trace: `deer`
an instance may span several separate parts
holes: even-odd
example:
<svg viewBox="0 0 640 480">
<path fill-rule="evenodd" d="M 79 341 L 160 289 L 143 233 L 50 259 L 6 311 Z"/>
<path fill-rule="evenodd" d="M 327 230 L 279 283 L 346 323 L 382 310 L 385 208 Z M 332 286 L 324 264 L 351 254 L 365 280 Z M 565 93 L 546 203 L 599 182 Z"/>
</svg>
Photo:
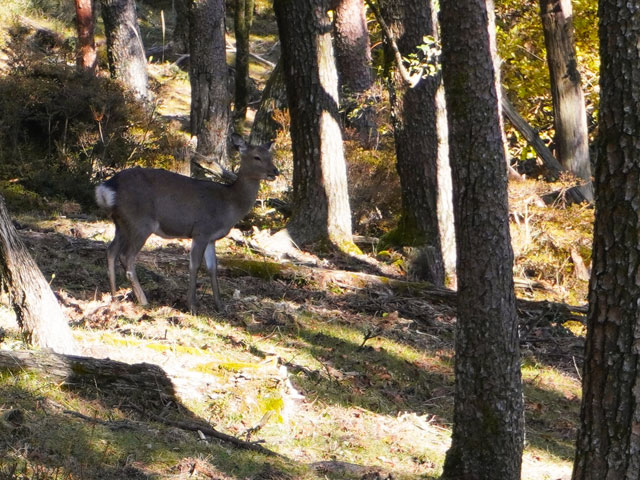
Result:
<svg viewBox="0 0 640 480">
<path fill-rule="evenodd" d="M 249 144 L 239 135 L 233 134 L 231 138 L 232 144 L 239 152 L 241 158 L 236 180 L 229 185 L 207 180 L 199 180 L 165 170 L 135 167 L 121 171 L 95 188 L 96 203 L 107 211 L 115 225 L 115 235 L 107 250 L 107 268 L 112 299 L 116 294 L 115 269 L 116 256 L 120 261 L 139 304 L 148 305 L 147 299 L 138 279 L 135 267 L 138 254 L 151 234 L 166 238 L 183 238 L 192 240 L 189 261 L 189 285 L 187 297 L 187 306 L 192 314 L 196 314 L 196 277 L 203 259 L 210 276 L 216 309 L 221 312 L 223 308 L 218 285 L 217 270 L 216 241 L 227 235 L 231 228 L 247 214 L 255 204 L 261 181 L 273 181 L 280 173 L 274 164 L 271 151 L 272 142 L 257 146 Z"/>
</svg>

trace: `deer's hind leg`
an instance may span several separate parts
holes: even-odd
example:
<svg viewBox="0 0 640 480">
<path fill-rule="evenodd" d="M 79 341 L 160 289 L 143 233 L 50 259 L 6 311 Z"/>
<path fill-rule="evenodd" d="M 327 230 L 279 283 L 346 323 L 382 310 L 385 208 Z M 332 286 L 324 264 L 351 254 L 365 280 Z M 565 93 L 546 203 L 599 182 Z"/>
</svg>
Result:
<svg viewBox="0 0 640 480">
<path fill-rule="evenodd" d="M 217 260 L 215 246 L 215 241 L 210 241 L 207 245 L 204 253 L 204 257 L 207 269 L 209 272 L 211 280 L 213 293 L 216 305 L 217 311 L 222 311 L 223 307 L 219 291 L 219 288 L 217 276 Z"/>
<path fill-rule="evenodd" d="M 190 253 L 189 272 L 189 287 L 187 295 L 187 306 L 192 314 L 196 314 L 196 299 L 197 273 L 201 264 L 207 244 L 206 239 L 198 238 L 193 238 L 192 241 Z"/>
<path fill-rule="evenodd" d="M 115 231 L 115 235 L 113 240 L 107 248 L 107 262 L 109 282 L 112 297 L 115 296 L 116 291 L 115 270 L 115 263 L 116 257 L 119 257 L 122 262 L 122 257 L 121 253 L 123 249 L 124 238 L 118 225 L 116 223 Z"/>
<path fill-rule="evenodd" d="M 138 254 L 151 234 L 153 230 L 150 226 L 139 224 L 131 226 L 126 223 L 116 224 L 116 236 L 109 248 L 108 255 L 109 268 L 114 270 L 116 257 L 117 255 L 125 270 L 125 273 L 132 286 L 133 292 L 138 302 L 142 305 L 147 305 L 148 301 L 138 279 L 136 271 L 136 262 Z M 112 250 L 111 245 L 115 245 Z"/>
</svg>

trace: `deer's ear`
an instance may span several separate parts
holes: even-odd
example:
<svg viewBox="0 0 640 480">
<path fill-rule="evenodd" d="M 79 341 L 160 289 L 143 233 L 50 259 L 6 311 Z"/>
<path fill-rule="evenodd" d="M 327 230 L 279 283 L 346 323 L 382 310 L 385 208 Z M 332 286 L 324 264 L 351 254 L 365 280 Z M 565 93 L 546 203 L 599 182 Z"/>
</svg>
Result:
<svg viewBox="0 0 640 480">
<path fill-rule="evenodd" d="M 273 140 L 262 145 L 262 149 L 263 148 L 267 150 L 271 150 L 274 144 Z"/>
<path fill-rule="evenodd" d="M 246 151 L 247 147 L 247 145 L 244 139 L 239 135 L 235 133 L 231 134 L 231 139 L 232 143 L 236 149 L 242 153 L 242 152 Z"/>
</svg>

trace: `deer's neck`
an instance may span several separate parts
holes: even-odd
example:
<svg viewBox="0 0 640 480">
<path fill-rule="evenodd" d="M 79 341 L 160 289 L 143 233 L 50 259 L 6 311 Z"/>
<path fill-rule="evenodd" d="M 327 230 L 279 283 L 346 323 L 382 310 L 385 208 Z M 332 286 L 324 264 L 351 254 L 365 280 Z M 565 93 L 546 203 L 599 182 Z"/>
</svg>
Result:
<svg viewBox="0 0 640 480">
<path fill-rule="evenodd" d="M 256 179 L 248 178 L 240 171 L 236 180 L 230 187 L 233 199 L 237 206 L 239 211 L 241 211 L 243 216 L 250 211 L 254 205 L 260 186 L 260 180 Z"/>
</svg>

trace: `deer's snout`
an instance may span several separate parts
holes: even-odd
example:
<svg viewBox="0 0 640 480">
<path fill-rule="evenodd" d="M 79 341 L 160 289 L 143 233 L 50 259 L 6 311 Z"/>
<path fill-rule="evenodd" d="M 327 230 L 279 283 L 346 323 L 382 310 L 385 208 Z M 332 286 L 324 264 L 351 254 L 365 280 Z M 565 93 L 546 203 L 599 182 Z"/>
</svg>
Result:
<svg viewBox="0 0 640 480">
<path fill-rule="evenodd" d="M 280 173 L 278 169 L 274 166 L 272 170 L 270 170 L 272 171 L 267 173 L 267 180 L 271 181 L 275 180 L 278 175 L 280 175 Z"/>
</svg>

